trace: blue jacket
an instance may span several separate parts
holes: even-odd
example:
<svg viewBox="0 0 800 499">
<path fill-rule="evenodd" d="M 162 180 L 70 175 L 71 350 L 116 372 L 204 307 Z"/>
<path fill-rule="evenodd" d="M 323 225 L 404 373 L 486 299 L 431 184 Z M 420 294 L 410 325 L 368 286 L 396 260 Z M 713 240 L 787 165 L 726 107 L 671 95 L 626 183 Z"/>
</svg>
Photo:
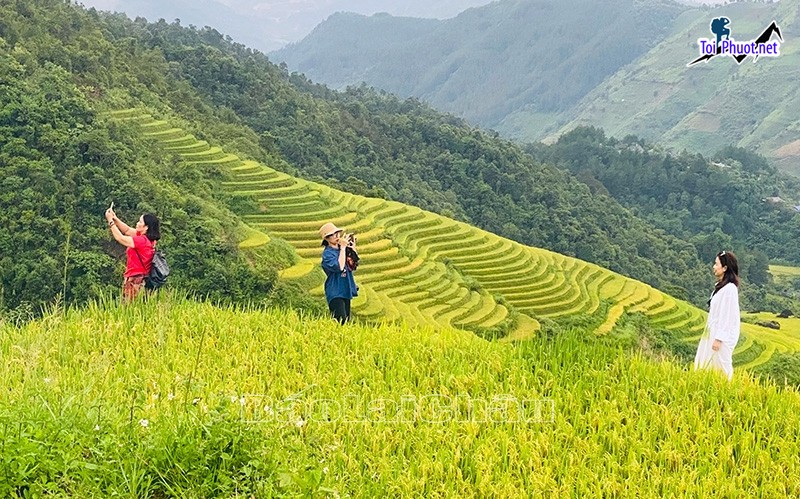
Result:
<svg viewBox="0 0 800 499">
<path fill-rule="evenodd" d="M 325 293 L 328 303 L 335 298 L 353 299 L 358 293 L 358 288 L 355 283 L 352 271 L 345 264 L 345 271 L 340 270 L 338 259 L 340 252 L 338 248 L 334 248 L 330 246 L 326 246 L 322 254 L 322 260 L 321 265 L 327 277 L 324 286 Z"/>
</svg>

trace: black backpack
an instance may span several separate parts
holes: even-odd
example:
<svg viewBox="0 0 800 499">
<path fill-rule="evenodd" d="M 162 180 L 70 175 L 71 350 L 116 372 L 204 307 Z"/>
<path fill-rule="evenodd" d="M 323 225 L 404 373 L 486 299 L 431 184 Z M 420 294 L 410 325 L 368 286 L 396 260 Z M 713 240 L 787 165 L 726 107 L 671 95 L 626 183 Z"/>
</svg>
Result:
<svg viewBox="0 0 800 499">
<path fill-rule="evenodd" d="M 168 264 L 164 255 L 160 250 L 156 249 L 154 252 L 151 264 L 151 268 L 148 276 L 145 277 L 145 289 L 155 290 L 160 288 L 165 284 L 170 272 Z M 137 250 L 135 251 L 143 267 L 145 267 Z"/>
</svg>

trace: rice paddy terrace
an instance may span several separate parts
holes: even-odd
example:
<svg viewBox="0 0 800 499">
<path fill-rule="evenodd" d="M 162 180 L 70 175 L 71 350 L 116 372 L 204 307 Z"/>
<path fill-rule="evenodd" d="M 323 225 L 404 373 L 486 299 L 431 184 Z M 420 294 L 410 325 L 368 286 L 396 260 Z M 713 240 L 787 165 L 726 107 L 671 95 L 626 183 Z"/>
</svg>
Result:
<svg viewBox="0 0 800 499">
<path fill-rule="evenodd" d="M 112 112 L 109 118 L 133 123 L 158 146 L 180 158 L 188 168 L 217 167 L 229 173 L 229 180 L 222 184 L 232 195 L 252 198 L 257 209 L 239 213 L 250 229 L 250 236 L 239 245 L 245 250 L 255 252 L 271 238 L 283 238 L 295 248 L 299 262 L 281 272 L 279 278 L 294 281 L 322 298 L 324 276 L 319 266 L 321 252 L 318 228 L 328 220 L 358 235 L 358 250 L 362 260 L 356 276 L 360 294 L 353 302 L 353 314 L 366 321 L 403 321 L 409 324 L 468 329 L 487 336 L 503 335 L 508 340 L 529 338 L 540 327 L 539 318 L 557 319 L 582 314 L 599 316 L 597 334 L 609 333 L 624 313 L 642 312 L 655 327 L 681 332 L 692 344 L 701 336 L 707 314 L 695 307 L 640 282 L 583 261 L 538 248 L 529 247 L 457 221 L 401 203 L 351 194 L 285 174 L 260 163 L 239 158 L 137 108 Z M 734 359 L 742 367 L 753 367 L 768 361 L 775 352 L 800 351 L 800 337 L 749 324 L 743 324 L 743 334 Z"/>
</svg>

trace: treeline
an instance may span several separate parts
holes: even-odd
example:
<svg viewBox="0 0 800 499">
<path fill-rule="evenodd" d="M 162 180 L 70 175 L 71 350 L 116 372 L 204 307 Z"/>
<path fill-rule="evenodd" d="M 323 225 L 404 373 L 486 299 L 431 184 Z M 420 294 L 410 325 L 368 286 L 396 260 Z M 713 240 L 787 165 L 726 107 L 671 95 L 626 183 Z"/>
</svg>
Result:
<svg viewBox="0 0 800 499">
<path fill-rule="evenodd" d="M 729 248 L 739 253 L 743 273 L 749 285 L 764 286 L 770 283 L 768 264 L 770 260 L 800 265 L 800 248 L 796 243 L 800 235 L 800 213 L 796 209 L 800 180 L 781 173 L 762 156 L 737 147 L 730 146 L 722 149 L 711 158 L 685 152 L 678 154 L 669 153 L 634 136 L 628 136 L 621 140 L 606 136 L 602 130 L 590 127 L 581 127 L 561 136 L 554 145 L 530 145 L 527 150 L 539 160 L 569 170 L 596 194 L 610 196 L 638 215 L 664 231 L 694 245 L 702 262 L 710 261 L 721 248 Z M 754 303 L 755 308 L 766 308 L 763 299 L 759 305 Z"/>
</svg>

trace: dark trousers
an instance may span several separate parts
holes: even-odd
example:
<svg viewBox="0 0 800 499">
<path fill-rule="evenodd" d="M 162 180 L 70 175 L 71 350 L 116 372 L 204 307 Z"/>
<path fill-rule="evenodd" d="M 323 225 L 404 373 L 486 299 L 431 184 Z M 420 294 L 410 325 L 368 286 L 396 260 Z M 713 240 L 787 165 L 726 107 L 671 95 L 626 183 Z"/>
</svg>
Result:
<svg viewBox="0 0 800 499">
<path fill-rule="evenodd" d="M 350 311 L 351 299 L 335 298 L 329 302 L 329 308 L 334 319 L 338 320 L 341 325 L 350 320 Z"/>
</svg>

